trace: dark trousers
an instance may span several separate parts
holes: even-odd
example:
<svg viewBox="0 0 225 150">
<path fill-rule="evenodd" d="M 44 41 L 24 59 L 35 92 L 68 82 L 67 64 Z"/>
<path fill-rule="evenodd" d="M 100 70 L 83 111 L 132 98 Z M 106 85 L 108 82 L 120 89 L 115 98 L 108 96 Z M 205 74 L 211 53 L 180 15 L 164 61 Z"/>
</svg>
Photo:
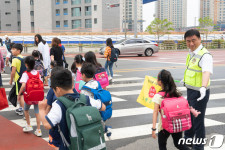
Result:
<svg viewBox="0 0 225 150">
<path fill-rule="evenodd" d="M 158 134 L 158 138 L 159 150 L 167 150 L 166 146 L 167 144 L 167 139 L 168 139 L 170 135 L 172 135 L 173 141 L 176 148 L 180 150 L 190 150 L 186 145 L 178 144 L 180 138 L 182 138 L 182 132 L 174 133 L 169 133 L 169 132 L 165 130 L 161 130 Z"/>
<path fill-rule="evenodd" d="M 189 130 L 185 131 L 185 139 L 190 138 L 194 138 L 195 136 L 196 140 L 198 138 L 202 139 L 205 138 L 205 126 L 204 121 L 207 104 L 209 99 L 210 91 L 211 90 L 207 90 L 206 93 L 206 95 L 202 100 L 198 101 L 197 100 L 200 96 L 200 92 L 195 90 L 189 89 L 187 89 L 187 99 L 189 103 L 189 105 L 196 109 L 197 110 L 201 112 L 201 113 L 196 119 L 191 113 L 192 128 Z M 196 150 L 204 150 L 204 145 L 200 144 L 196 145 L 193 145 L 193 148 Z"/>
</svg>

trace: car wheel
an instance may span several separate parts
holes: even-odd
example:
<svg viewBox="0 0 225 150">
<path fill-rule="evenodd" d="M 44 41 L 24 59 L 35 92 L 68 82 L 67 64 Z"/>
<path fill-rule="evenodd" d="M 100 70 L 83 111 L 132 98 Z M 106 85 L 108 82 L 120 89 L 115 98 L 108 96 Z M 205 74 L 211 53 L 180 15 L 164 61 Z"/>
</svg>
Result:
<svg viewBox="0 0 225 150">
<path fill-rule="evenodd" d="M 150 48 L 149 48 L 145 50 L 145 56 L 152 56 L 153 52 L 154 51 Z"/>
<path fill-rule="evenodd" d="M 142 56 L 142 54 L 138 54 L 138 56 Z"/>
</svg>

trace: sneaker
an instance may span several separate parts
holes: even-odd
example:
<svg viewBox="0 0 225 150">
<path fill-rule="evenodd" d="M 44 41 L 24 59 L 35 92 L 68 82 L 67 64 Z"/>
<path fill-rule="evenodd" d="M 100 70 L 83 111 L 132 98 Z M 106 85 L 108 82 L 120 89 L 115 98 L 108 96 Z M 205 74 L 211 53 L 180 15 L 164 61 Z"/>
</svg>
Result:
<svg viewBox="0 0 225 150">
<path fill-rule="evenodd" d="M 36 129 L 34 133 L 36 136 L 41 137 L 42 135 L 41 129 Z"/>
<path fill-rule="evenodd" d="M 31 125 L 29 126 L 27 125 L 23 128 L 23 132 L 28 132 L 33 131 L 33 127 Z"/>
<path fill-rule="evenodd" d="M 114 83 L 113 77 L 111 80 L 112 83 Z"/>
<path fill-rule="evenodd" d="M 108 78 L 109 81 L 113 79 L 112 78 L 110 75 Z"/>
<path fill-rule="evenodd" d="M 15 112 L 20 116 L 24 115 L 23 114 L 23 109 L 21 107 L 15 110 Z"/>
</svg>

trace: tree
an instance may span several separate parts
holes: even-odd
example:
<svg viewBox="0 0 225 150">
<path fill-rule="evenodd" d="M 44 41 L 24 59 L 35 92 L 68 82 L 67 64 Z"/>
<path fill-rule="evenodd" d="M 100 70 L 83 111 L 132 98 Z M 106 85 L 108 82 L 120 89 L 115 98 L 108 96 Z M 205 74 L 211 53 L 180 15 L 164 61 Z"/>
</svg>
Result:
<svg viewBox="0 0 225 150">
<path fill-rule="evenodd" d="M 167 19 L 161 20 L 159 18 L 155 18 L 151 23 L 146 29 L 146 31 L 147 31 L 151 34 L 155 34 L 157 36 L 158 42 L 159 44 L 159 38 L 164 35 L 167 34 L 171 33 L 168 31 L 172 31 L 175 29 L 170 26 L 174 23 L 168 21 Z"/>
<path fill-rule="evenodd" d="M 203 32 L 206 36 L 206 40 L 207 40 L 208 34 L 213 31 L 213 29 L 215 25 L 213 22 L 213 20 L 209 17 L 205 17 L 203 18 L 199 18 L 199 25 L 198 29 Z"/>
</svg>

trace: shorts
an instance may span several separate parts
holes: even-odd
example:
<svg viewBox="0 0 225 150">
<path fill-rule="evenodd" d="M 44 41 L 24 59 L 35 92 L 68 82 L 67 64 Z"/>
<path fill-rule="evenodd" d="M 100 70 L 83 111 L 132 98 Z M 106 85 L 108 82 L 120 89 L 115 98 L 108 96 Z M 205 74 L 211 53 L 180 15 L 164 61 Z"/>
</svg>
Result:
<svg viewBox="0 0 225 150">
<path fill-rule="evenodd" d="M 47 73 L 47 69 L 44 69 L 43 71 L 44 77 L 48 76 Z"/>
<path fill-rule="evenodd" d="M 31 105 L 28 105 L 25 101 L 24 104 L 24 111 L 28 111 L 29 110 Z M 39 112 L 38 104 L 35 104 L 34 106 L 34 110 L 35 114 L 38 114 Z"/>
<path fill-rule="evenodd" d="M 2 81 L 2 77 L 0 72 L 0 87 L 3 86 Z"/>
</svg>

